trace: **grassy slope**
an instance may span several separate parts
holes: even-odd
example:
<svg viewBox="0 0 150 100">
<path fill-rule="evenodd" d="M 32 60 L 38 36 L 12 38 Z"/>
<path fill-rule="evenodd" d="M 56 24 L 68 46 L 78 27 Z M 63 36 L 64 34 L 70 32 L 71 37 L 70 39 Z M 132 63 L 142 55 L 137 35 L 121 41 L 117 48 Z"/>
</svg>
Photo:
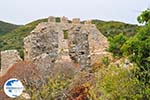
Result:
<svg viewBox="0 0 150 100">
<path fill-rule="evenodd" d="M 0 34 L 2 34 L 10 32 L 15 29 L 19 27 L 19 25 L 17 25 L 11 24 L 6 22 L 0 21 Z"/>
<path fill-rule="evenodd" d="M 20 52 L 22 57 L 23 57 L 23 38 L 27 36 L 30 32 L 31 31 L 35 28 L 35 26 L 41 22 L 44 22 L 48 20 L 46 19 L 41 19 L 36 21 L 35 21 L 28 24 L 20 27 L 14 30 L 9 33 L 5 34 L 2 36 L 0 36 L 0 51 L 3 50 L 16 49 Z M 93 20 L 93 23 L 96 24 L 98 29 L 106 36 L 111 36 L 117 34 L 121 32 L 124 32 L 127 36 L 131 36 L 135 34 L 136 33 L 136 29 L 139 27 L 135 25 L 126 24 L 119 22 L 106 22 L 98 20 Z M 59 21 L 59 19 L 56 20 Z"/>
</svg>

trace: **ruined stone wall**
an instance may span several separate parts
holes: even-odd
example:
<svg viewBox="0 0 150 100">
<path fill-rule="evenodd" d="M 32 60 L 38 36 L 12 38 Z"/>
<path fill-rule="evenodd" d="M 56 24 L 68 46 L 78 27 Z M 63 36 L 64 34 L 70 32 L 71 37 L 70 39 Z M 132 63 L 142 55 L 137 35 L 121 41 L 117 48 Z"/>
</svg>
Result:
<svg viewBox="0 0 150 100">
<path fill-rule="evenodd" d="M 109 44 L 106 37 L 101 33 L 99 31 L 96 27 L 95 25 L 87 25 L 87 27 L 86 27 L 88 31 L 89 35 L 88 36 L 89 49 L 91 61 L 90 60 L 92 66 L 94 63 L 97 63 L 101 61 L 101 59 L 103 59 L 105 57 L 110 56 L 110 52 L 109 54 L 106 50 L 107 49 Z"/>
<path fill-rule="evenodd" d="M 31 60 L 43 54 L 44 53 L 46 53 L 50 55 L 56 55 L 54 56 L 56 60 L 56 61 L 60 58 L 64 57 L 73 61 L 71 62 L 77 63 L 82 67 L 86 67 L 96 62 L 96 60 L 95 60 L 98 57 L 94 55 L 100 55 L 102 51 L 103 53 L 108 46 L 107 38 L 102 35 L 98 30 L 94 24 L 91 24 L 91 21 L 85 21 L 84 25 L 80 23 L 80 19 L 78 18 L 74 18 L 72 21 L 72 23 L 68 23 L 68 19 L 66 17 L 62 17 L 60 23 L 57 23 L 54 17 L 52 17 L 52 16 L 48 18 L 48 22 L 40 23 L 31 33 L 31 34 L 24 39 L 25 57 L 26 60 Z M 67 34 L 67 38 L 66 39 L 64 34 Z M 94 59 L 94 60 L 91 60 L 91 58 Z"/>
<path fill-rule="evenodd" d="M 106 37 L 101 34 L 94 24 L 91 24 L 91 21 L 85 21 L 82 25 L 79 18 L 73 18 L 72 23 L 68 23 L 68 18 L 64 17 L 61 18 L 61 22 L 57 23 L 55 17 L 51 16 L 48 18 L 48 22 L 43 22 L 36 26 L 36 27 L 30 34 L 30 35 L 24 38 L 24 52 L 25 56 L 24 59 L 28 61 L 28 60 L 34 62 L 32 63 L 36 65 L 39 72 L 41 75 L 43 72 L 43 76 L 46 76 L 49 72 L 49 68 L 57 66 L 55 65 L 59 65 L 61 66 L 64 62 L 66 66 L 70 66 L 77 65 L 83 68 L 90 66 L 100 60 L 99 58 L 105 56 L 103 55 L 107 55 L 106 49 L 108 46 L 108 42 Z M 2 71 L 5 73 L 9 67 L 10 66 L 16 62 L 21 60 L 21 59 L 18 55 L 18 51 L 13 51 L 9 50 L 11 51 L 5 51 L 1 52 L 1 63 Z"/>
<path fill-rule="evenodd" d="M 85 67 L 89 66 L 90 65 L 89 50 L 88 35 L 87 31 L 84 30 L 82 25 L 77 25 L 79 26 L 75 26 L 71 31 L 70 29 L 69 36 L 69 54 L 72 59 L 73 60 L 77 63 L 79 63 L 83 69 L 84 66 Z"/>
<path fill-rule="evenodd" d="M 33 65 L 35 65 L 35 69 L 38 70 L 39 75 L 43 78 L 47 77 L 51 74 L 53 70 L 52 69 L 56 67 L 61 68 L 61 66 L 68 68 L 72 67 L 78 70 L 85 68 L 88 68 L 95 63 L 96 63 L 101 60 L 99 59 L 109 54 L 105 51 L 108 47 L 108 42 L 106 37 L 101 33 L 99 31 L 94 24 L 91 23 L 91 21 L 87 21 L 83 24 L 82 25 L 79 18 L 73 18 L 72 23 L 68 23 L 68 18 L 64 17 L 61 18 L 61 22 L 57 23 L 55 17 L 51 16 L 50 15 L 47 22 L 43 22 L 36 26 L 36 27 L 28 36 L 24 38 L 24 60 L 28 62 L 32 62 Z M 10 50 L 6 51 L 2 51 L 1 54 L 1 70 L 3 75 L 9 68 L 11 66 L 17 62 L 23 60 L 19 57 L 19 53 L 15 50 Z"/>
<path fill-rule="evenodd" d="M 5 51 L 1 51 L 1 75 L 3 75 L 9 68 L 10 67 L 14 64 L 20 61 L 22 61 L 22 60 L 19 55 L 19 53 L 15 50 L 7 50 Z"/>
<path fill-rule="evenodd" d="M 30 35 L 24 39 L 25 56 L 25 60 L 31 60 L 31 59 L 36 57 L 44 53 L 46 53 L 50 55 L 54 55 L 53 56 L 57 55 L 58 49 L 58 33 L 56 29 L 55 31 L 53 27 L 50 27 L 46 25 L 44 23 L 41 25 L 38 26 L 40 27 L 44 25 L 45 25 L 42 29 L 37 27 L 37 30 L 32 31 L 31 35 Z"/>
<path fill-rule="evenodd" d="M 50 17 L 48 18 L 48 22 L 43 22 L 38 25 L 24 40 L 24 46 L 25 60 L 28 60 L 33 62 L 37 67 L 40 73 L 48 72 L 49 67 L 53 67 L 56 65 L 60 65 L 64 63 L 62 62 L 65 62 L 67 66 L 72 66 L 75 64 L 80 66 L 81 67 L 86 67 L 90 66 L 100 60 L 99 58 L 101 58 L 106 55 L 107 55 L 106 48 L 108 48 L 108 42 L 106 37 L 101 34 L 94 24 L 91 24 L 91 21 L 87 21 L 83 24 L 80 23 L 80 19 L 76 18 L 72 20 L 72 23 L 68 23 L 68 18 L 64 17 L 61 18 L 61 22 L 60 23 L 56 23 L 55 17 Z M 18 52 L 15 50 L 9 50 L 7 51 L 2 51 L 1 54 L 1 72 L 2 74 L 6 72 L 8 68 L 14 64 L 15 63 L 22 60 L 19 56 Z M 64 33 L 68 35 L 66 39 Z"/>
</svg>

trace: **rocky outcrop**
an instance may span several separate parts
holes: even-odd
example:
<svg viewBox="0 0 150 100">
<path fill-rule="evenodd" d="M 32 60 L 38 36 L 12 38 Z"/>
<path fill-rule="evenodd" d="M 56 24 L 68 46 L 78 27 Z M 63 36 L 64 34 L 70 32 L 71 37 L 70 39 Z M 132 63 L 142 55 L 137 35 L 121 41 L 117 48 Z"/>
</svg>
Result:
<svg viewBox="0 0 150 100">
<path fill-rule="evenodd" d="M 10 67 L 14 64 L 20 61 L 22 61 L 22 59 L 21 59 L 17 50 L 8 50 L 4 51 L 1 51 L 1 77 L 9 68 Z"/>
</svg>

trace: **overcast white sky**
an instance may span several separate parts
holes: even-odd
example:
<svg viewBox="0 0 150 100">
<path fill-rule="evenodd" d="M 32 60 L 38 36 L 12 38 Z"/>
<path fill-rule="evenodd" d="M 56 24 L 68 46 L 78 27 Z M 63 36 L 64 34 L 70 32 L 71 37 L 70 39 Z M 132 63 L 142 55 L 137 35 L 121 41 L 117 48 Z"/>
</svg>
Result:
<svg viewBox="0 0 150 100">
<path fill-rule="evenodd" d="M 149 7 L 150 9 L 150 0 L 0 0 L 0 20 L 6 21 L 9 22 L 16 24 L 25 24 L 40 18 L 44 18 L 50 16 L 66 16 L 70 19 L 74 17 L 78 17 L 82 19 L 82 20 L 87 19 L 95 19 L 108 20 L 123 21 L 123 22 L 136 24 L 137 23 L 136 18 L 139 14 L 142 11 Z"/>
</svg>

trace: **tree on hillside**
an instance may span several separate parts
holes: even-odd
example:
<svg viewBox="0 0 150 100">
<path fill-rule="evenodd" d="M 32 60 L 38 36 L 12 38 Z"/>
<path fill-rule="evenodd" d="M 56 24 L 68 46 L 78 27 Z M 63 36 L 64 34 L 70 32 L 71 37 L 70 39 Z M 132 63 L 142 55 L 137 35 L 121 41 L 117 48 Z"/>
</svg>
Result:
<svg viewBox="0 0 150 100">
<path fill-rule="evenodd" d="M 147 25 L 141 29 L 136 36 L 130 39 L 123 45 L 122 50 L 124 53 L 124 55 L 126 55 L 130 56 L 131 60 L 135 62 L 139 67 L 141 72 L 143 73 L 141 74 L 143 78 L 140 79 L 144 81 L 145 81 L 145 82 L 150 84 L 150 73 L 149 75 L 150 71 L 150 32 L 149 28 L 150 30 L 150 25 Z M 145 80 L 144 78 L 145 76 Z"/>
<path fill-rule="evenodd" d="M 144 23 L 145 21 L 146 25 L 145 26 L 141 28 L 135 36 L 131 38 L 127 41 L 126 42 L 123 46 L 121 50 L 122 50 L 124 55 L 129 56 L 131 60 L 137 64 L 139 68 L 136 73 L 136 77 L 140 80 L 142 88 L 143 99 L 146 100 L 150 100 L 147 98 L 150 98 L 150 22 L 149 24 L 150 20 L 150 9 L 146 9 L 148 10 L 143 11 L 139 17 L 138 16 L 138 20 L 140 23 Z"/>
<path fill-rule="evenodd" d="M 142 12 L 137 18 L 138 22 L 143 24 L 144 22 L 146 24 L 150 22 L 150 9 L 148 7 L 148 9 Z"/>
</svg>

